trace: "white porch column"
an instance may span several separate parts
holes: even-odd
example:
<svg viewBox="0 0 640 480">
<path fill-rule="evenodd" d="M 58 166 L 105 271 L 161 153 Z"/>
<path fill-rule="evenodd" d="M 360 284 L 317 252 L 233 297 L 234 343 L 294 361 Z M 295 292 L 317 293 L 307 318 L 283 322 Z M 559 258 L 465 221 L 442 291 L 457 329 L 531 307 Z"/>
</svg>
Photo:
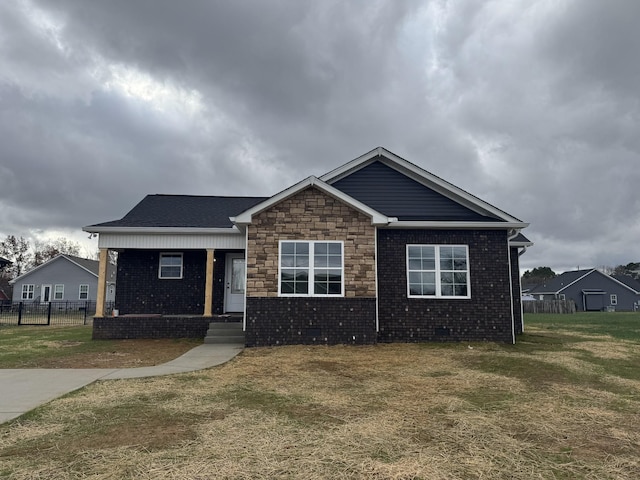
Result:
<svg viewBox="0 0 640 480">
<path fill-rule="evenodd" d="M 96 308 L 95 317 L 104 317 L 106 293 L 106 284 L 107 268 L 109 259 L 108 254 L 108 249 L 102 247 L 99 251 L 99 267 L 98 282 L 96 302 Z"/>
<path fill-rule="evenodd" d="M 205 292 L 204 317 L 209 317 L 213 316 L 213 297 L 214 275 L 214 257 L 215 249 L 207 249 L 206 271 L 205 288 Z"/>
</svg>

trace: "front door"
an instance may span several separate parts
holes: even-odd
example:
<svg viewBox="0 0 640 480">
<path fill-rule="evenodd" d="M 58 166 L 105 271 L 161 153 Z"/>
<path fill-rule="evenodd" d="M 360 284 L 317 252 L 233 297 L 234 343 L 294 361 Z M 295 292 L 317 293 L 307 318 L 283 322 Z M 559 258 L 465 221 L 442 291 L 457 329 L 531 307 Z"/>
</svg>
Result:
<svg viewBox="0 0 640 480">
<path fill-rule="evenodd" d="M 244 312 L 245 282 L 245 259 L 243 253 L 230 253 L 226 255 L 225 263 L 226 267 L 225 278 L 225 312 Z"/>
<path fill-rule="evenodd" d="M 51 292 L 51 285 L 42 285 L 41 290 L 41 302 L 47 303 L 50 302 Z"/>
</svg>

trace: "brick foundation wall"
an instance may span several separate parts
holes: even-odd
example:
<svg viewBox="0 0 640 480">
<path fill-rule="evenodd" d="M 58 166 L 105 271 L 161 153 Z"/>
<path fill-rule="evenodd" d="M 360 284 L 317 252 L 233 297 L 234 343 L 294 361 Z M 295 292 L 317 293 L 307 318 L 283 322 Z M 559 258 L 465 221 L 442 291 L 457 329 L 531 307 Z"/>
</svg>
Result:
<svg viewBox="0 0 640 480">
<path fill-rule="evenodd" d="M 376 343 L 375 299 L 371 298 L 247 298 L 246 346 L 257 346 L 301 344 L 369 344 Z"/>
<path fill-rule="evenodd" d="M 206 254 L 204 250 L 193 251 L 187 250 L 183 251 L 183 279 L 158 279 L 159 257 L 161 251 L 147 250 L 125 250 L 119 254 L 118 260 L 117 281 L 115 308 L 119 310 L 120 315 L 128 314 L 203 315 L 204 309 L 206 262 Z M 214 311 L 221 311 L 222 305 L 221 294 L 214 295 Z M 224 264 L 221 269 L 224 276 Z M 216 264 L 216 275 L 218 269 Z"/>
<path fill-rule="evenodd" d="M 93 321 L 92 339 L 145 339 L 168 338 L 204 338 L 212 318 L 198 317 L 142 317 L 96 317 Z"/>
<path fill-rule="evenodd" d="M 461 341 L 489 341 L 512 342 L 511 290 L 510 286 L 512 279 L 508 256 L 507 231 L 412 230 L 379 229 L 378 234 L 378 253 L 379 329 L 378 340 L 382 342 Z M 471 299 L 419 299 L 407 297 L 406 244 L 450 244 L 469 245 L 469 255 L 471 291 Z"/>
</svg>

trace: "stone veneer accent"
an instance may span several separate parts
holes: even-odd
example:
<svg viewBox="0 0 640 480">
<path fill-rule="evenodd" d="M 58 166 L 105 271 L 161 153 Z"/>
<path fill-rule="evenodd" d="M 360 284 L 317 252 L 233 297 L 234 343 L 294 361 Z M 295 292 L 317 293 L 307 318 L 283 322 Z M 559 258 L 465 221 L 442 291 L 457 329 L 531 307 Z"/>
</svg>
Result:
<svg viewBox="0 0 640 480">
<path fill-rule="evenodd" d="M 315 188 L 310 187 L 256 215 L 248 228 L 247 269 L 247 297 L 278 297 L 279 249 L 279 240 L 344 240 L 344 279 L 345 297 L 375 297 L 375 227 L 371 225 L 371 219 L 365 215 Z"/>
<path fill-rule="evenodd" d="M 248 346 L 300 344 L 376 343 L 375 283 L 375 229 L 369 217 L 313 187 L 310 187 L 256 215 L 248 229 L 246 303 L 246 341 Z M 279 240 L 340 240 L 344 242 L 344 297 L 278 297 L 279 267 Z"/>
</svg>

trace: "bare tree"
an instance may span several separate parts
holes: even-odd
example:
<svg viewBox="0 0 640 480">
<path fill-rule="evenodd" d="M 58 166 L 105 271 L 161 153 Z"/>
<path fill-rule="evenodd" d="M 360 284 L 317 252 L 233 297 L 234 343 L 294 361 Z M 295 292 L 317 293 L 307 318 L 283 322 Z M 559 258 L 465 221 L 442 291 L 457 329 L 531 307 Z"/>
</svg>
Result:
<svg viewBox="0 0 640 480">
<path fill-rule="evenodd" d="M 19 276 L 30 268 L 33 261 L 33 257 L 30 251 L 31 246 L 27 240 L 22 237 L 17 237 L 13 235 L 8 235 L 4 240 L 0 242 L 0 256 L 1 256 L 13 262 L 2 269 L 2 274 L 10 280 Z"/>
<path fill-rule="evenodd" d="M 77 243 L 62 237 L 52 241 L 42 242 L 36 241 L 34 249 L 34 258 L 33 265 L 36 266 L 40 265 L 55 257 L 60 254 L 79 256 L 80 249 L 80 245 Z"/>
</svg>

